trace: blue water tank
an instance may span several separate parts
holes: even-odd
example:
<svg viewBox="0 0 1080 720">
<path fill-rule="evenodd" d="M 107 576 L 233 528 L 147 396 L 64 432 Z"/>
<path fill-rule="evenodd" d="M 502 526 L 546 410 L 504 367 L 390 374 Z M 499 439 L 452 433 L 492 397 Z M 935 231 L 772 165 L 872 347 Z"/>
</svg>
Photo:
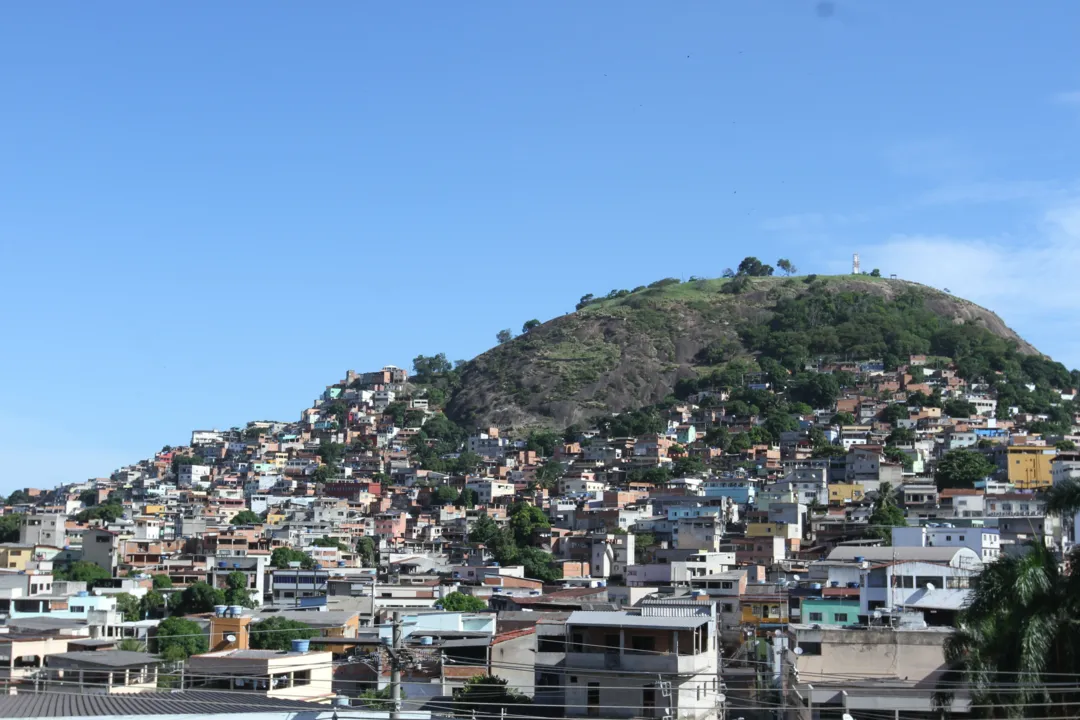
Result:
<svg viewBox="0 0 1080 720">
<path fill-rule="evenodd" d="M 309 651 L 310 643 L 308 639 L 295 639 L 291 641 L 292 651 L 294 652 L 305 653 Z"/>
<path fill-rule="evenodd" d="M 822 588 L 822 584 L 820 583 L 813 583 L 809 586 L 814 590 L 821 590 Z"/>
<path fill-rule="evenodd" d="M 854 561 L 858 563 L 861 563 L 865 561 L 865 557 L 863 556 L 854 556 Z"/>
</svg>

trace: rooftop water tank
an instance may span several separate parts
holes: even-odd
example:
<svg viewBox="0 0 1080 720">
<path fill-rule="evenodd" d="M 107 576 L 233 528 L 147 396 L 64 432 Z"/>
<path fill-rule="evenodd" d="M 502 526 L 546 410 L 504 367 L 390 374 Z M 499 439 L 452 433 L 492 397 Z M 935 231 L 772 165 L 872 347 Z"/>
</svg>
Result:
<svg viewBox="0 0 1080 720">
<path fill-rule="evenodd" d="M 420 644 L 424 646 L 429 646 L 433 645 L 433 638 L 430 636 L 422 636 L 420 639 Z"/>
<path fill-rule="evenodd" d="M 224 617 L 227 609 L 227 606 L 223 604 L 219 605 L 214 605 L 214 612 L 215 616 L 220 617 Z"/>
<path fill-rule="evenodd" d="M 865 562 L 865 557 L 863 556 L 855 556 L 854 559 L 855 562 L 860 563 Z"/>
<path fill-rule="evenodd" d="M 77 597 L 88 597 L 89 595 L 88 591 L 78 591 L 77 593 Z"/>
<path fill-rule="evenodd" d="M 304 653 L 308 652 L 310 647 L 310 642 L 306 639 L 295 639 L 291 641 L 291 647 L 293 652 Z"/>
<path fill-rule="evenodd" d="M 244 609 L 242 605 L 233 605 L 229 607 L 229 613 L 231 617 L 240 617 L 242 614 Z"/>
</svg>

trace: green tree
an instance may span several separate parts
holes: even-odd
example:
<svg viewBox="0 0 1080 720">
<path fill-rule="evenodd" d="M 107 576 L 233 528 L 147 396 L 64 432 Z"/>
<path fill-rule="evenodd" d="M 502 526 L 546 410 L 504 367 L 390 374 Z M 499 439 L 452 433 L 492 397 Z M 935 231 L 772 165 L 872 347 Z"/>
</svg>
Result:
<svg viewBox="0 0 1080 720">
<path fill-rule="evenodd" d="M 114 595 L 117 604 L 116 608 L 122 615 L 125 621 L 135 621 L 140 619 L 140 599 L 128 593 L 119 593 Z"/>
<path fill-rule="evenodd" d="M 813 408 L 832 408 L 835 404 L 840 393 L 840 383 L 834 375 L 825 373 L 800 373 L 794 377 L 788 388 L 788 394 L 791 400 L 805 403 Z"/>
<path fill-rule="evenodd" d="M 153 589 L 170 589 L 173 585 L 171 578 L 167 575 L 161 574 L 157 574 L 152 576 Z"/>
<path fill-rule="evenodd" d="M 553 582 L 562 579 L 562 567 L 554 561 L 552 554 L 535 547 L 524 547 L 519 550 L 514 558 L 507 560 L 507 564 L 519 563 L 523 566 L 526 577 L 540 580 L 544 582 Z"/>
<path fill-rule="evenodd" d="M 548 460 L 538 467 L 535 474 L 536 480 L 541 487 L 549 490 L 554 488 L 563 476 L 564 472 L 564 468 L 561 462 L 554 460 Z"/>
<path fill-rule="evenodd" d="M 476 518 L 469 532 L 469 541 L 473 543 L 488 544 L 500 533 L 500 529 L 496 522 L 485 513 Z"/>
<path fill-rule="evenodd" d="M 475 489 L 467 488 L 463 488 L 459 494 L 455 503 L 459 507 L 474 508 L 480 499 Z"/>
<path fill-rule="evenodd" d="M 740 263 L 737 270 L 737 275 L 755 277 L 771 276 L 774 271 L 772 266 L 764 264 L 755 257 L 750 256 L 743 259 Z"/>
<path fill-rule="evenodd" d="M 836 425 L 845 426 L 854 425 L 856 421 L 854 416 L 848 412 L 839 412 L 834 414 L 830 420 L 830 425 Z"/>
<path fill-rule="evenodd" d="M 432 494 L 432 500 L 434 504 L 441 505 L 448 505 L 454 503 L 461 493 L 449 485 L 440 485 Z"/>
<path fill-rule="evenodd" d="M 508 526 L 513 534 L 516 543 L 523 546 L 532 544 L 535 531 L 546 529 L 550 529 L 550 522 L 547 516 L 540 508 L 524 503 L 518 503 L 511 509 Z"/>
<path fill-rule="evenodd" d="M 650 532 L 634 532 L 635 554 L 635 560 L 638 564 L 644 562 L 651 548 L 653 548 L 658 544 L 655 535 Z"/>
<path fill-rule="evenodd" d="M 318 452 L 319 456 L 323 463 L 336 466 L 340 464 L 344 456 L 345 448 L 343 444 L 334 442 L 329 442 L 324 440 L 320 444 Z"/>
<path fill-rule="evenodd" d="M 481 612 L 487 609 L 487 605 L 482 599 L 456 591 L 450 593 L 443 598 L 438 603 L 443 610 L 450 612 L 468 612 L 472 613 Z"/>
<path fill-rule="evenodd" d="M 363 536 L 357 542 L 357 552 L 360 557 L 362 565 L 366 568 L 372 568 L 377 566 L 376 550 L 374 541 L 371 537 Z"/>
<path fill-rule="evenodd" d="M 185 659 L 193 655 L 204 653 L 208 651 L 208 639 L 198 624 L 194 621 L 179 617 L 171 617 L 164 620 L 157 626 L 155 637 L 156 651 L 167 659 L 175 661 Z"/>
<path fill-rule="evenodd" d="M 732 437 L 730 432 L 725 428 L 721 426 L 716 426 L 708 430 L 705 434 L 704 441 L 707 446 L 718 448 L 726 452 L 731 445 Z"/>
<path fill-rule="evenodd" d="M 731 452 L 740 453 L 747 451 L 752 447 L 752 443 L 747 433 L 743 432 L 739 432 L 732 437 L 730 442 L 729 449 Z"/>
<path fill-rule="evenodd" d="M 413 361 L 413 375 L 411 381 L 418 384 L 429 384 L 438 376 L 450 373 L 453 368 L 445 353 L 439 353 L 433 356 L 418 355 Z"/>
<path fill-rule="evenodd" d="M 1071 440 L 1062 440 L 1055 443 L 1055 448 L 1060 451 L 1075 451 L 1077 448 L 1076 443 Z"/>
<path fill-rule="evenodd" d="M 88 507 L 97 504 L 98 498 L 98 491 L 95 489 L 88 489 L 83 491 L 79 495 L 79 500 L 84 506 Z"/>
<path fill-rule="evenodd" d="M 173 608 L 175 614 L 181 615 L 205 613 L 212 611 L 215 605 L 226 604 L 225 593 L 221 590 L 213 587 L 205 582 L 200 581 L 187 586 L 180 594 L 179 599 Z"/>
<path fill-rule="evenodd" d="M 81 560 L 59 568 L 54 567 L 53 576 L 54 580 L 62 580 L 80 582 L 86 582 L 89 588 L 93 588 L 97 581 L 108 579 L 112 577 L 108 571 L 93 563 Z"/>
<path fill-rule="evenodd" d="M 9 514 L 0 515 L 0 542 L 18 542 L 20 535 L 20 530 L 23 514 L 13 513 Z"/>
<path fill-rule="evenodd" d="M 556 448 L 562 445 L 563 439 L 560 434 L 550 431 L 542 430 L 540 431 L 531 431 L 526 440 L 526 450 L 533 451 L 544 457 L 549 457 L 553 455 Z"/>
<path fill-rule="evenodd" d="M 393 710 L 394 704 L 391 698 L 392 688 L 389 685 L 381 690 L 375 689 L 369 689 L 362 692 L 359 697 L 366 707 L 376 711 L 387 712 Z M 400 701 L 404 701 L 407 696 L 403 688 L 399 692 Z"/>
<path fill-rule="evenodd" d="M 140 616 L 146 618 L 153 618 L 164 617 L 167 609 L 167 601 L 165 596 L 161 593 L 155 590 L 151 590 L 144 595 L 140 600 L 139 609 Z"/>
<path fill-rule="evenodd" d="M 1075 621 L 1080 595 L 1080 573 L 1068 573 L 1052 552 L 1041 543 L 1033 543 L 1023 555 L 1004 555 L 982 571 L 967 604 L 957 615 L 957 628 L 945 641 L 944 652 L 949 671 L 942 676 L 935 701 L 946 710 L 952 704 L 954 687 L 961 686 L 971 693 L 971 707 L 980 709 L 981 717 L 998 718 L 1068 717 L 1076 701 L 1070 685 L 1062 680 L 1080 674 L 1080 658 L 1075 651 L 1080 641 L 1080 631 Z"/>
<path fill-rule="evenodd" d="M 254 649 L 263 649 L 285 651 L 290 650 L 292 641 L 297 640 L 310 639 L 317 636 L 319 632 L 308 624 L 278 616 L 273 616 L 252 625 L 250 635 L 250 646 Z"/>
<path fill-rule="evenodd" d="M 257 603 L 253 599 L 248 588 L 248 578 L 245 573 L 238 571 L 230 572 L 226 577 L 226 582 L 227 586 L 224 593 L 224 600 L 226 605 L 240 605 L 244 607 L 255 607 Z"/>
<path fill-rule="evenodd" d="M 231 525 L 251 525 L 263 523 L 262 517 L 256 513 L 250 510 L 243 510 L 235 515 L 230 522 Z"/>
<path fill-rule="evenodd" d="M 706 467 L 704 462 L 700 457 L 694 456 L 683 456 L 674 461 L 672 471 L 676 477 L 686 477 L 696 475 L 705 471 Z"/>
<path fill-rule="evenodd" d="M 6 500 L 6 504 L 10 506 L 25 504 L 31 504 L 32 500 L 28 494 L 23 490 L 19 489 L 11 493 Z"/>
<path fill-rule="evenodd" d="M 271 557 L 271 566 L 278 568 L 288 568 L 291 562 L 299 562 L 302 569 L 313 569 L 316 563 L 308 554 L 301 551 L 286 547 L 278 547 L 273 550 Z"/>
<path fill-rule="evenodd" d="M 509 329 L 504 329 L 497 332 L 496 336 L 498 344 L 504 344 L 508 342 L 513 338 L 513 332 Z"/>
<path fill-rule="evenodd" d="M 485 674 L 472 677 L 462 687 L 454 688 L 453 695 L 454 713 L 459 716 L 490 717 L 510 716 L 521 713 L 516 707 L 531 704 L 531 699 L 509 686 L 507 680 L 495 675 Z"/>
<path fill-rule="evenodd" d="M 349 547 L 344 543 L 337 539 L 325 535 L 320 538 L 313 540 L 311 544 L 316 547 L 331 548 L 335 548 L 342 551 L 349 551 Z"/>
<path fill-rule="evenodd" d="M 906 403 L 891 403 L 881 413 L 882 420 L 891 424 L 896 425 L 899 420 L 907 420 L 911 416 Z"/>
<path fill-rule="evenodd" d="M 912 445 L 916 439 L 916 434 L 914 430 L 907 428 L 894 428 L 886 438 L 886 444 L 892 446 L 904 445 L 905 446 Z"/>
<path fill-rule="evenodd" d="M 123 516 L 126 511 L 125 507 L 121 504 L 115 503 L 110 500 L 108 503 L 85 509 L 75 515 L 75 520 L 80 523 L 85 523 L 91 520 L 99 519 L 106 523 L 114 522 L 118 519 Z"/>
<path fill-rule="evenodd" d="M 873 277 L 881 277 L 881 273 L 880 269 L 876 268 L 875 268 L 871 271 L 870 275 Z"/>
<path fill-rule="evenodd" d="M 964 400 L 954 399 L 944 402 L 943 410 L 950 418 L 970 418 L 975 416 L 976 412 L 975 406 L 970 402 Z"/>
<path fill-rule="evenodd" d="M 907 522 L 904 511 L 895 504 L 895 493 L 890 483 L 884 482 L 879 485 L 878 497 L 868 521 L 867 536 L 879 538 L 886 544 L 891 544 L 891 528 L 899 526 L 906 526 Z"/>
<path fill-rule="evenodd" d="M 522 334 L 527 333 L 534 328 L 539 326 L 541 324 L 539 320 L 535 319 L 530 319 L 524 323 L 522 329 Z"/>
<path fill-rule="evenodd" d="M 952 488 L 971 488 L 977 482 L 996 472 L 996 466 L 985 458 L 981 452 L 963 449 L 949 451 L 938 464 L 935 473 L 935 479 L 939 489 Z"/>
<path fill-rule="evenodd" d="M 785 273 L 785 275 L 790 276 L 797 273 L 797 269 L 795 265 L 791 263 L 791 261 L 785 258 L 781 258 L 776 263 L 776 267 Z"/>
</svg>

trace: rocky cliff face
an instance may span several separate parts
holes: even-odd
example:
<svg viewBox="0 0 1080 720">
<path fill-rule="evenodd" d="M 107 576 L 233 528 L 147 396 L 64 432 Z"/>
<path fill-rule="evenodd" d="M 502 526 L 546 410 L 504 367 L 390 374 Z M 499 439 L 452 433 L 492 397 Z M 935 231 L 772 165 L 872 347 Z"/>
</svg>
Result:
<svg viewBox="0 0 1080 720">
<path fill-rule="evenodd" d="M 917 298 L 918 303 L 946 323 L 974 326 L 1015 343 L 1022 353 L 1037 352 L 992 312 L 967 301 L 915 283 L 862 276 L 837 276 L 813 278 L 754 278 L 737 294 L 724 289 L 729 280 L 701 280 L 640 289 L 621 297 L 596 301 L 575 312 L 552 320 L 471 360 L 463 369 L 462 382 L 447 408 L 451 417 L 466 424 L 524 428 L 536 426 L 563 427 L 601 415 L 633 409 L 662 400 L 681 378 L 694 377 L 716 359 L 716 347 L 728 358 L 754 356 L 741 337 L 750 326 L 771 324 L 778 304 L 813 293 L 827 300 L 832 295 L 871 301 L 880 306 Z"/>
</svg>

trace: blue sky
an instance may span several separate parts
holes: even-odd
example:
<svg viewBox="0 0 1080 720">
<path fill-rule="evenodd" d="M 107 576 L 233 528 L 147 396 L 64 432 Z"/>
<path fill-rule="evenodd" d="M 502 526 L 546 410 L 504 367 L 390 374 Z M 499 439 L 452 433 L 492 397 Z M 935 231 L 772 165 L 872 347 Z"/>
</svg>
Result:
<svg viewBox="0 0 1080 720">
<path fill-rule="evenodd" d="M 239 0 L 227 3 L 8 4 L 0 13 L 0 331 L 0 490 L 86 479 L 186 440 L 192 427 L 226 427 L 259 418 L 292 418 L 344 370 L 408 364 L 418 352 L 469 358 L 492 344 L 496 330 L 568 312 L 580 295 L 636 286 L 666 276 L 715 276 L 744 256 L 789 257 L 805 272 L 844 271 L 857 249 L 865 266 L 943 287 L 991 307 L 1040 348 L 1072 367 L 1080 364 L 1072 316 L 1080 300 L 1080 196 L 1077 185 L 1080 117 L 1080 3 L 954 2 L 648 2 L 294 3 Z"/>
</svg>

